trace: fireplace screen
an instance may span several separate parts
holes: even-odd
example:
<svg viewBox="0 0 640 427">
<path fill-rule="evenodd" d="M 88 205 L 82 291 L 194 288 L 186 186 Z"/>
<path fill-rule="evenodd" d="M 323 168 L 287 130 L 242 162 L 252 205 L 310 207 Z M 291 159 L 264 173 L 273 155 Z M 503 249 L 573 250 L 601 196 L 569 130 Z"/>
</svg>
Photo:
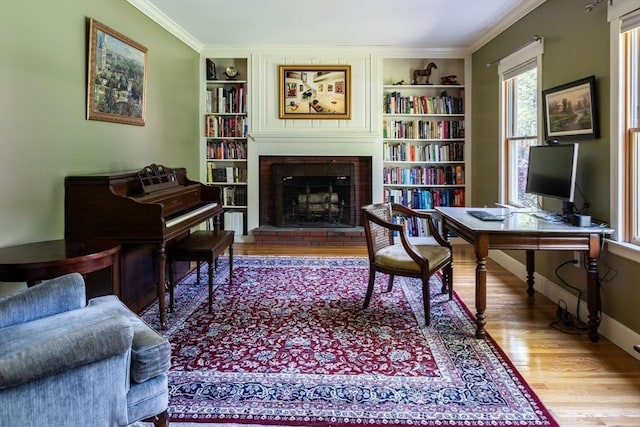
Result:
<svg viewBox="0 0 640 427">
<path fill-rule="evenodd" d="M 274 164 L 272 168 L 274 188 L 274 213 L 275 225 L 282 226 L 321 227 L 350 227 L 354 225 L 354 216 L 353 201 L 354 197 L 353 164 L 339 164 L 333 163 L 307 164 Z"/>
</svg>

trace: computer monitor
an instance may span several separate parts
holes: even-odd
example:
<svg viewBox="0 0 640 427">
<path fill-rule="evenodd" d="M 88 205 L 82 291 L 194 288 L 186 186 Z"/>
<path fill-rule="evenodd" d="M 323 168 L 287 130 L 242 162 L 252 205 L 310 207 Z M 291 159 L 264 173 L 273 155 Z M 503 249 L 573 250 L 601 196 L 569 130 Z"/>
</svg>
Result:
<svg viewBox="0 0 640 427">
<path fill-rule="evenodd" d="M 563 200 L 563 213 L 567 214 L 573 212 L 573 206 L 575 187 L 578 152 L 578 143 L 569 143 L 571 144 L 541 145 L 531 146 L 529 152 L 529 158 L 526 187 L 526 192 L 531 194 Z"/>
</svg>

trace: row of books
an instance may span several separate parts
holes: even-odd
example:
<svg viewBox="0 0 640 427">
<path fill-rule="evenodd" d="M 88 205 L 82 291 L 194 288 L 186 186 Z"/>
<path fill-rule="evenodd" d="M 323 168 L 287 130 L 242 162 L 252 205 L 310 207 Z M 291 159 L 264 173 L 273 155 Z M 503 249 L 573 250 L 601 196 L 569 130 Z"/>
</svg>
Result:
<svg viewBox="0 0 640 427">
<path fill-rule="evenodd" d="M 460 188 L 458 189 L 386 189 L 384 192 L 384 201 L 396 203 L 415 209 L 432 209 L 437 206 L 457 207 L 461 207 L 465 206 L 465 200 L 464 189 Z"/>
<path fill-rule="evenodd" d="M 464 103 L 463 90 L 460 97 L 455 97 L 449 96 L 445 90 L 439 97 L 419 96 L 404 96 L 399 92 L 394 92 L 386 94 L 384 98 L 384 108 L 385 114 L 464 114 Z"/>
<path fill-rule="evenodd" d="M 407 217 L 399 215 L 395 215 L 392 219 L 392 222 L 403 225 L 404 230 L 406 235 L 410 237 L 427 237 L 431 236 L 427 223 L 427 219 L 414 217 Z"/>
<path fill-rule="evenodd" d="M 240 236 L 245 234 L 246 212 L 234 210 L 226 211 L 223 216 L 223 229 L 225 230 L 234 231 L 234 236 Z"/>
<path fill-rule="evenodd" d="M 445 120 L 441 121 L 423 120 L 413 120 L 409 121 L 397 120 L 383 120 L 383 137 L 390 139 L 450 139 L 455 138 L 457 139 L 464 138 L 464 120 Z"/>
<path fill-rule="evenodd" d="M 219 87 L 214 90 L 207 90 L 206 95 L 206 113 L 246 113 L 246 84 L 239 84 L 232 87 Z"/>
<path fill-rule="evenodd" d="M 464 143 L 458 142 L 443 144 L 427 144 L 427 145 L 403 142 L 396 143 L 384 142 L 384 161 L 430 161 L 434 162 L 449 161 L 464 161 Z"/>
<path fill-rule="evenodd" d="M 205 115 L 205 137 L 218 137 L 222 138 L 229 137 L 233 137 L 246 138 L 248 127 L 248 119 L 244 116 L 238 116 L 226 117 L 211 115 Z"/>
<path fill-rule="evenodd" d="M 208 182 L 216 183 L 220 183 L 224 182 L 229 183 L 247 183 L 247 168 L 228 166 L 230 167 L 215 167 L 212 163 L 208 163 L 208 169 L 207 173 Z"/>
<path fill-rule="evenodd" d="M 207 159 L 247 159 L 247 141 L 219 140 L 209 140 L 207 143 L 207 151 L 206 153 Z"/>
<path fill-rule="evenodd" d="M 389 184 L 422 185 L 464 185 L 464 165 L 448 165 L 446 166 L 427 166 L 409 168 L 397 167 L 387 167 L 383 168 L 383 184 Z"/>
<path fill-rule="evenodd" d="M 247 206 L 247 188 L 244 186 L 223 186 L 222 189 L 222 197 L 223 205 L 228 206 Z"/>
</svg>

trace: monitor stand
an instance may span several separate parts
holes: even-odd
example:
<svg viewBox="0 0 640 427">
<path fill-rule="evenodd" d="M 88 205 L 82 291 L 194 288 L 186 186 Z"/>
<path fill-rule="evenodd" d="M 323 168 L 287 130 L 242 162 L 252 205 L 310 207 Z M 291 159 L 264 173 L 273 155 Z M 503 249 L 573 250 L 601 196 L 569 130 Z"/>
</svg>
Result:
<svg viewBox="0 0 640 427">
<path fill-rule="evenodd" d="M 576 208 L 574 203 L 572 202 L 567 201 L 563 201 L 562 214 L 563 218 L 568 219 L 576 212 Z"/>
</svg>

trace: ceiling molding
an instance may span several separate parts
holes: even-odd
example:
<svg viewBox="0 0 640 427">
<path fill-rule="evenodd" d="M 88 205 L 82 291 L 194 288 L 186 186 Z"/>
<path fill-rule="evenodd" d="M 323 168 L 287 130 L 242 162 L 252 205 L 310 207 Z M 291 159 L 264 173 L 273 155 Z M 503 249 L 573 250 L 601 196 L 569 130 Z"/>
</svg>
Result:
<svg viewBox="0 0 640 427">
<path fill-rule="evenodd" d="M 489 42 L 523 17 L 545 2 L 547 0 L 529 0 L 531 1 L 522 2 L 501 19 L 499 24 L 493 27 L 482 35 L 477 41 L 470 46 L 470 51 L 474 52 Z"/>
<path fill-rule="evenodd" d="M 202 43 L 195 38 L 153 5 L 147 0 L 126 0 L 131 4 L 152 20 L 158 24 L 170 33 L 197 52 L 199 53 L 203 47 Z"/>
</svg>

